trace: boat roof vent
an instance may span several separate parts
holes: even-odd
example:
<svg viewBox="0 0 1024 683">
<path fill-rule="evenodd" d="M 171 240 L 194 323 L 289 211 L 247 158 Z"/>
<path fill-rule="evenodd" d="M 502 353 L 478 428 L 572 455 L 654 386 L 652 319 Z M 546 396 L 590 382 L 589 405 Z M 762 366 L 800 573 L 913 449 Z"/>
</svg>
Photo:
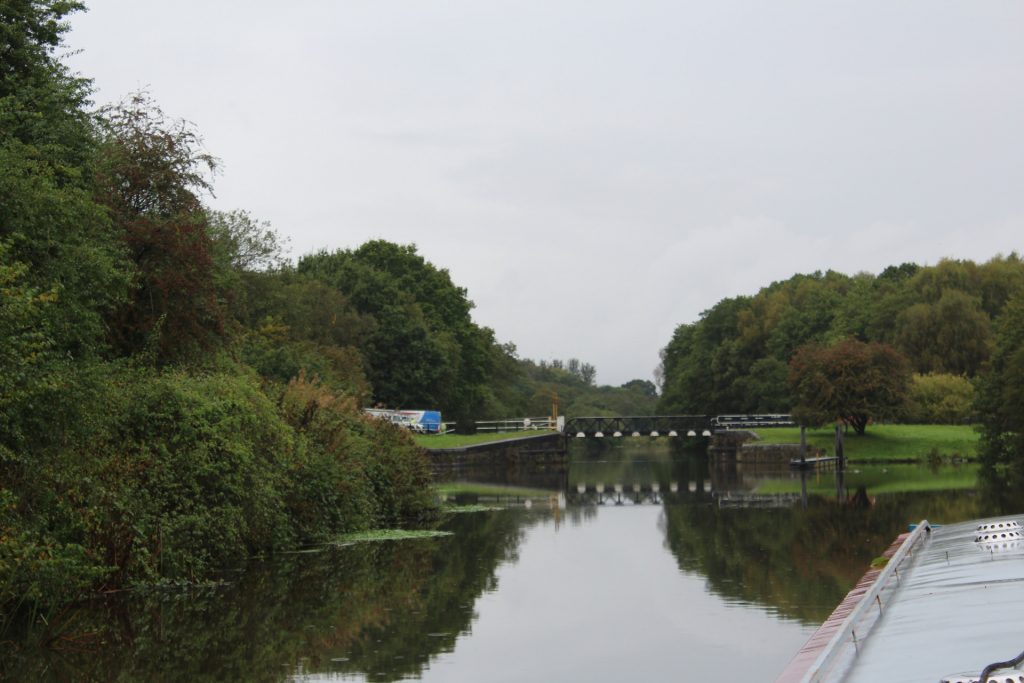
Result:
<svg viewBox="0 0 1024 683">
<path fill-rule="evenodd" d="M 1017 541 L 1024 539 L 1024 528 L 1022 528 L 1020 523 L 1014 520 L 1001 521 L 988 523 L 979 525 L 976 530 L 975 543 L 999 543 Z"/>
<path fill-rule="evenodd" d="M 1024 672 L 1017 670 L 1005 670 L 993 673 L 988 676 L 989 683 L 1024 683 Z M 942 678 L 940 683 L 979 683 L 980 679 L 980 673 L 963 673 Z"/>
</svg>

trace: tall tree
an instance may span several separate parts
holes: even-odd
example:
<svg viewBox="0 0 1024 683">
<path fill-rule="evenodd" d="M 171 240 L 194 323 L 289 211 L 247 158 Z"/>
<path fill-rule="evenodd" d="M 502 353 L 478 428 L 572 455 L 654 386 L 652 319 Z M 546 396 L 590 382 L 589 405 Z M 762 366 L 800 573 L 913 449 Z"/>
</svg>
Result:
<svg viewBox="0 0 1024 683">
<path fill-rule="evenodd" d="M 494 339 L 493 331 L 476 325 L 469 314 L 473 306 L 464 289 L 455 285 L 446 270 L 437 268 L 425 260 L 412 245 L 403 246 L 377 239 L 355 249 L 313 254 L 300 259 L 298 272 L 320 279 L 345 295 L 359 312 L 372 317 L 376 324 L 364 347 L 368 374 L 376 400 L 395 407 L 438 407 L 457 421 L 468 420 L 481 411 L 492 368 Z"/>
<path fill-rule="evenodd" d="M 981 300 L 960 290 L 946 289 L 934 303 L 917 303 L 904 310 L 896 320 L 896 341 L 898 346 L 913 362 L 917 371 L 921 373 L 937 372 L 974 376 L 990 355 L 992 340 L 989 317 L 982 308 Z"/>
<path fill-rule="evenodd" d="M 1024 293 L 1019 292 L 1009 300 L 998 324 L 994 353 L 985 373 L 979 378 L 976 405 L 982 424 L 982 460 L 990 464 L 1012 463 L 1024 469 Z"/>
<path fill-rule="evenodd" d="M 24 283 L 43 292 L 53 291 L 59 302 L 47 307 L 44 324 L 56 348 L 73 359 L 98 353 L 104 333 L 103 314 L 125 298 L 129 270 L 121 245 L 102 209 L 91 200 L 89 163 L 95 150 L 92 122 L 85 110 L 90 92 L 90 81 L 73 76 L 54 54 L 68 28 L 65 17 L 83 6 L 79 3 L 8 0 L 0 4 L 0 243 L 8 245 L 3 255 L 8 263 L 25 263 Z"/>
<path fill-rule="evenodd" d="M 911 373 L 907 359 L 889 345 L 848 340 L 827 347 L 814 344 L 800 347 L 791 359 L 789 380 L 796 403 L 793 408 L 793 415 L 804 424 L 817 425 L 833 420 L 841 420 L 853 427 L 857 434 L 863 435 L 870 420 L 888 418 L 897 415 L 907 396 Z"/>
<path fill-rule="evenodd" d="M 96 197 L 108 210 L 127 247 L 135 269 L 135 287 L 132 299 L 110 320 L 114 342 L 122 353 L 153 352 L 158 362 L 178 360 L 212 347 L 225 332 L 225 318 L 215 281 L 214 250 L 200 196 L 212 189 L 209 175 L 216 167 L 216 160 L 202 149 L 202 140 L 189 122 L 171 120 L 145 93 L 137 93 L 119 105 L 102 111 L 102 138 L 96 176 Z"/>
</svg>

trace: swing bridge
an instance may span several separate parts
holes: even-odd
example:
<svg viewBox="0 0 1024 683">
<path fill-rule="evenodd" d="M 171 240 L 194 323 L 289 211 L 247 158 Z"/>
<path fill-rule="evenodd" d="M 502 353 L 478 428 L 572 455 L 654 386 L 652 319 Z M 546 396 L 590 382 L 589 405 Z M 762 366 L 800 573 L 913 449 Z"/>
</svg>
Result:
<svg viewBox="0 0 1024 683">
<path fill-rule="evenodd" d="M 620 417 L 576 417 L 566 420 L 562 432 L 569 437 L 581 438 L 658 437 L 709 437 L 717 433 L 733 430 L 796 426 L 796 422 L 787 414 L 747 414 L 743 415 L 717 415 L 628 416 Z"/>
</svg>

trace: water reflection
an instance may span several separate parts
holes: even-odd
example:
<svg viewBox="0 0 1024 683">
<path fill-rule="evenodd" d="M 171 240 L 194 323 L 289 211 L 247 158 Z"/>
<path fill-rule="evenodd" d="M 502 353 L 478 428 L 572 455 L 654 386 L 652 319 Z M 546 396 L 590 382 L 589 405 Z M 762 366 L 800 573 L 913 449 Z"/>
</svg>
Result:
<svg viewBox="0 0 1024 683">
<path fill-rule="evenodd" d="M 248 568 L 233 584 L 216 590 L 128 595 L 84 607 L 51 621 L 52 629 L 39 629 L 0 666 L 0 676 L 16 680 L 284 680 L 296 671 L 361 672 L 369 681 L 389 681 L 420 674 L 427 662 L 440 652 L 451 651 L 458 636 L 471 628 L 474 600 L 482 593 L 496 588 L 495 569 L 502 562 L 515 561 L 518 544 L 526 527 L 543 520 L 544 513 L 505 512 L 455 516 L 446 524 L 454 536 L 420 541 L 367 543 L 310 554 L 298 554 Z"/>
<path fill-rule="evenodd" d="M 852 466 L 839 486 L 833 472 L 812 473 L 804 479 L 789 470 L 711 460 L 667 440 L 635 440 L 574 445 L 572 467 L 465 472 L 461 500 L 499 501 L 494 485 L 518 487 L 505 510 L 452 515 L 443 526 L 455 535 L 439 539 L 365 544 L 289 556 L 250 566 L 224 586 L 204 591 L 127 594 L 65 612 L 22 632 L 4 633 L 0 677 L 15 680 L 482 680 L 621 680 L 712 675 L 728 660 L 732 675 L 762 679 L 776 672 L 907 523 L 925 518 L 944 523 L 1021 511 L 1024 472 L 982 473 L 972 466 Z M 536 496 L 532 509 L 524 509 L 523 489 Z M 849 504 L 860 488 L 860 505 Z"/>
</svg>

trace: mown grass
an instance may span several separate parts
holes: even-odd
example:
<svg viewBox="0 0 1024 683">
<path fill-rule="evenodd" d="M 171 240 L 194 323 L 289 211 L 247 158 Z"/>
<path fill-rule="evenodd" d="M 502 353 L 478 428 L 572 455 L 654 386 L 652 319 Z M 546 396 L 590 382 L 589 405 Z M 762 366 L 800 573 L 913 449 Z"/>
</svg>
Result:
<svg viewBox="0 0 1024 683">
<path fill-rule="evenodd" d="M 870 425 L 863 436 L 858 436 L 851 431 L 844 434 L 844 453 L 849 460 L 877 461 L 910 460 L 922 460 L 935 456 L 972 458 L 976 456 L 979 436 L 972 426 L 956 425 L 914 425 L 891 424 L 887 425 Z M 800 429 L 795 427 L 762 429 L 757 432 L 763 443 L 800 443 Z M 828 455 L 834 455 L 834 427 L 807 430 L 808 444 L 822 449 Z"/>
<path fill-rule="evenodd" d="M 544 430 L 466 435 L 456 434 L 417 434 L 413 437 L 416 444 L 424 448 L 433 449 L 444 449 L 461 448 L 477 444 L 551 434 L 557 433 Z"/>
</svg>

